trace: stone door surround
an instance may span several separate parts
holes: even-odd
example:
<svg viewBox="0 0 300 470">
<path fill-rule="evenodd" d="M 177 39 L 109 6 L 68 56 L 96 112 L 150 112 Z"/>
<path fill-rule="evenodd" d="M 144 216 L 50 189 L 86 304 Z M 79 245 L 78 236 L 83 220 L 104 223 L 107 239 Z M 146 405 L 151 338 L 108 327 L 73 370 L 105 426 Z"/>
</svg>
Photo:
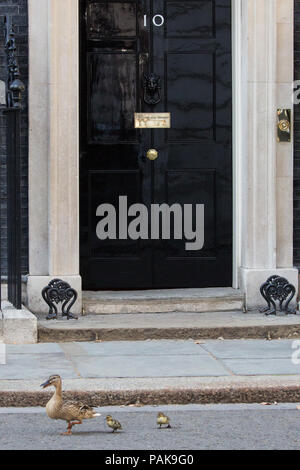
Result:
<svg viewBox="0 0 300 470">
<path fill-rule="evenodd" d="M 280 273 L 297 286 L 298 271 L 293 268 L 293 151 L 292 144 L 276 144 L 276 110 L 280 107 L 292 108 L 290 96 L 293 76 L 293 0 L 232 0 L 233 59 L 234 175 L 234 273 L 233 286 L 245 289 L 247 307 L 255 307 L 259 302 L 258 286 L 271 274 Z M 29 174 L 29 274 L 27 288 L 27 304 L 32 311 L 46 310 L 40 299 L 41 289 L 54 277 L 62 278 L 81 293 L 79 262 L 79 119 L 78 113 L 79 47 L 78 0 L 29 0 L 30 101 Z M 81 313 L 81 295 L 73 312 Z"/>
</svg>

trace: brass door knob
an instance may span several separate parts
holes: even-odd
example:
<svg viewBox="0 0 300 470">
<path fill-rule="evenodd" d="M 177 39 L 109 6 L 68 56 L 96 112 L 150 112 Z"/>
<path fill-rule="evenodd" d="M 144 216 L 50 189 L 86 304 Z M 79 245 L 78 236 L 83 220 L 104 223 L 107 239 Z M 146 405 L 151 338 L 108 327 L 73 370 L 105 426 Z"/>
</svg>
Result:
<svg viewBox="0 0 300 470">
<path fill-rule="evenodd" d="M 153 149 L 149 149 L 151 150 L 148 150 L 147 154 L 147 158 L 152 161 L 156 160 L 158 158 L 158 154 L 157 150 Z"/>
</svg>

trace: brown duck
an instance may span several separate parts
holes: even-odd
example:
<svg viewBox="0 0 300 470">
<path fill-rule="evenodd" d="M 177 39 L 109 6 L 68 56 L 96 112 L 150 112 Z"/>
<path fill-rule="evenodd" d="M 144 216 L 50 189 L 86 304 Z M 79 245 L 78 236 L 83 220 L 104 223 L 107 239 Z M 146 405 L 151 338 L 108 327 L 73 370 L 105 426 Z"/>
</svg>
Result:
<svg viewBox="0 0 300 470">
<path fill-rule="evenodd" d="M 56 391 L 46 406 L 46 412 L 49 418 L 56 420 L 64 420 L 69 424 L 66 432 L 61 435 L 72 435 L 72 427 L 77 424 L 82 424 L 82 421 L 86 419 L 91 419 L 100 416 L 100 414 L 95 412 L 91 407 L 79 401 L 68 400 L 64 400 L 62 394 L 62 381 L 60 375 L 52 375 L 46 382 L 41 385 L 44 389 L 50 386 L 54 386 Z"/>
</svg>

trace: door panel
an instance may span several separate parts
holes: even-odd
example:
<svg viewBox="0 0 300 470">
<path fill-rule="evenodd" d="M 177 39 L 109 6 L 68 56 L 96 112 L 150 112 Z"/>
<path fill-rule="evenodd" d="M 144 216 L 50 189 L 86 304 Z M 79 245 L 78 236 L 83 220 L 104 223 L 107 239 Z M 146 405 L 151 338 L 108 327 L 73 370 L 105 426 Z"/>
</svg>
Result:
<svg viewBox="0 0 300 470">
<path fill-rule="evenodd" d="M 81 272 L 85 289 L 121 289 L 232 286 L 232 202 L 231 111 L 232 107 L 231 58 L 231 0 L 190 0 L 185 2 L 173 0 L 113 1 L 95 1 L 81 1 L 81 164 L 80 173 L 81 195 Z M 195 230 L 196 205 L 204 205 L 204 247 L 200 250 L 188 251 L 184 224 L 182 228 L 183 237 L 177 240 L 175 230 L 171 225 L 170 239 L 163 239 L 161 230 L 159 239 L 130 240 L 118 235 L 120 220 L 116 215 L 116 239 L 99 240 L 96 231 L 99 219 L 96 214 L 99 204 L 110 204 L 118 210 L 119 196 L 128 196 L 128 204 L 143 203 L 151 211 L 151 204 L 178 204 L 182 206 L 184 222 L 184 204 L 193 205 L 193 224 L 190 229 Z M 134 112 L 171 112 L 171 129 L 134 129 Z M 161 78 L 160 101 L 153 106 L 144 101 L 144 74 L 154 73 Z M 152 162 L 145 157 L 149 148 L 158 150 L 158 159 Z M 155 26 L 150 15 L 162 15 L 164 22 L 163 26 Z M 151 232 L 151 223 L 149 215 L 149 235 Z M 144 14 L 148 20 L 145 27 Z M 127 225 L 134 219 L 129 217 Z"/>
<path fill-rule="evenodd" d="M 87 123 L 88 139 L 90 144 L 108 141 L 123 142 L 137 141 L 137 136 L 132 124 L 132 117 L 136 109 L 137 100 L 136 87 L 137 80 L 136 59 L 136 53 L 109 53 L 105 52 L 89 54 L 88 59 L 88 68 L 90 72 L 90 90 L 88 98 L 88 118 Z"/>
<path fill-rule="evenodd" d="M 203 139 L 213 139 L 215 127 L 215 91 L 214 72 L 215 58 L 213 54 L 203 52 L 175 53 L 166 53 L 165 59 L 166 81 L 165 85 L 167 90 L 166 103 L 172 117 L 172 127 L 168 132 L 168 141 L 195 141 Z"/>
<path fill-rule="evenodd" d="M 97 40 L 100 38 L 131 37 L 135 37 L 137 34 L 136 24 L 137 6 L 135 2 L 102 2 L 92 1 L 87 3 L 87 23 L 88 27 L 87 30 L 89 39 Z"/>
<path fill-rule="evenodd" d="M 81 145 L 80 163 L 81 253 L 81 270 L 84 289 L 103 289 L 147 287 L 152 283 L 152 270 L 151 247 L 147 241 L 111 239 L 99 240 L 96 231 L 100 218 L 95 215 L 100 204 L 109 204 L 117 208 L 119 196 L 127 196 L 129 205 L 139 202 L 150 203 L 150 196 L 146 190 L 150 183 L 151 170 L 142 157 L 146 148 L 150 143 L 150 136 L 144 135 L 134 129 L 133 122 L 134 112 L 140 107 L 143 64 L 140 54 L 148 49 L 148 45 L 138 30 L 138 19 L 141 15 L 142 2 L 137 1 L 125 2 L 82 2 L 80 15 L 81 21 Z M 117 231 L 120 225 L 118 214 L 116 214 Z"/>
<path fill-rule="evenodd" d="M 154 145 L 161 155 L 154 165 L 154 197 L 156 202 L 175 202 L 179 204 L 205 204 L 205 244 L 201 251 L 185 251 L 186 240 L 157 241 L 154 253 L 154 287 L 197 287 L 232 286 L 232 173 L 231 140 L 231 51 L 230 1 L 188 1 L 190 2 L 153 0 L 154 11 L 166 11 L 166 20 L 165 27 L 153 32 L 153 71 L 160 76 L 164 85 L 164 101 L 155 107 L 155 111 L 171 111 L 172 128 L 165 132 L 154 130 Z M 190 21 L 191 27 L 190 31 L 188 25 Z"/>
<path fill-rule="evenodd" d="M 214 20 L 214 0 L 203 0 L 198 2 L 192 1 L 186 1 L 182 2 L 178 1 L 169 1 L 165 2 L 165 8 L 167 21 L 166 22 L 166 38 L 210 38 L 214 36 L 214 31 L 215 27 Z"/>
</svg>

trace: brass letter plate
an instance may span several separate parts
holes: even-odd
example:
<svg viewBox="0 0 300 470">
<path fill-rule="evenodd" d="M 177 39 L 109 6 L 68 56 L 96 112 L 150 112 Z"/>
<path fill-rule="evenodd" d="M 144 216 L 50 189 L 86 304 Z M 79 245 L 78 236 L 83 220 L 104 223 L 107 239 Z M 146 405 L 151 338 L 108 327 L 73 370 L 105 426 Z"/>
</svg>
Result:
<svg viewBox="0 0 300 470">
<path fill-rule="evenodd" d="M 291 110 L 289 109 L 278 109 L 277 112 L 277 141 L 280 142 L 291 142 Z"/>
<path fill-rule="evenodd" d="M 170 128 L 171 126 L 171 117 L 170 113 L 135 113 L 135 128 L 138 129 L 151 129 L 158 128 L 156 129 Z"/>
</svg>

